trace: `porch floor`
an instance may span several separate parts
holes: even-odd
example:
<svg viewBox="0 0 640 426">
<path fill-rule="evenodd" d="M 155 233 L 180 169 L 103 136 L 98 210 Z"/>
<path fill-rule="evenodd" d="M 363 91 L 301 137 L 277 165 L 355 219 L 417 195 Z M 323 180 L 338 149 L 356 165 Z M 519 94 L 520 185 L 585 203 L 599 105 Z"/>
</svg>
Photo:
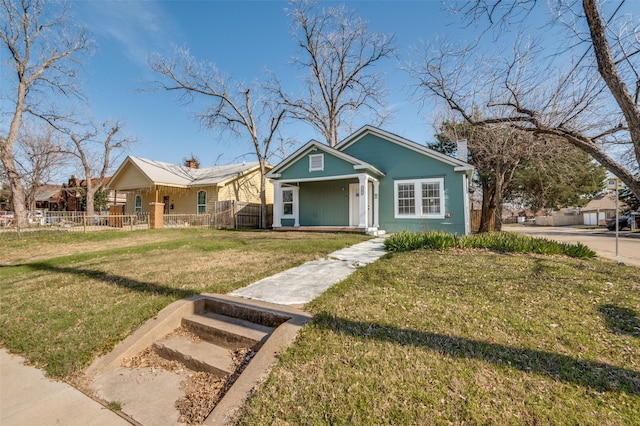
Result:
<svg viewBox="0 0 640 426">
<path fill-rule="evenodd" d="M 333 233 L 338 232 L 353 233 L 357 233 L 373 235 L 383 235 L 385 232 L 376 228 L 367 229 L 354 226 L 300 226 L 296 227 L 290 226 L 274 227 L 273 230 L 275 231 L 292 232 L 329 232 Z"/>
</svg>

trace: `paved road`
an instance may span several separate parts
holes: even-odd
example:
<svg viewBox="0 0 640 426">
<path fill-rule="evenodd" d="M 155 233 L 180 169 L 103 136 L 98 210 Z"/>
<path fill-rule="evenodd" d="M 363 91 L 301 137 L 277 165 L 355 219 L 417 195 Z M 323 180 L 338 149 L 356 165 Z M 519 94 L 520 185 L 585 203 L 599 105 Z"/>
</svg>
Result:
<svg viewBox="0 0 640 426">
<path fill-rule="evenodd" d="M 596 252 L 599 256 L 622 262 L 628 265 L 634 265 L 640 267 L 640 235 L 635 234 L 631 237 L 629 231 L 620 231 L 618 242 L 618 255 L 616 258 L 616 245 L 615 232 L 604 229 L 583 229 L 568 226 L 560 227 L 524 226 L 522 225 L 503 225 L 503 230 L 522 233 L 533 236 L 545 238 L 562 242 L 575 243 L 579 242 L 589 247 Z"/>
</svg>

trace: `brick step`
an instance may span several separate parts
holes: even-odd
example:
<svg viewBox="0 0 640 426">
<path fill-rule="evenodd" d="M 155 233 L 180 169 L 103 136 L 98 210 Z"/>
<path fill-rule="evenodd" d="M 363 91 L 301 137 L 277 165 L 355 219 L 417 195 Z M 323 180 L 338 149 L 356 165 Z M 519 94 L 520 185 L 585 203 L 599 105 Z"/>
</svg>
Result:
<svg viewBox="0 0 640 426">
<path fill-rule="evenodd" d="M 188 368 L 195 371 L 200 371 L 212 373 L 219 377 L 224 377 L 234 371 L 234 365 L 232 355 L 230 350 L 206 341 L 195 341 L 184 336 L 176 336 L 174 335 L 154 343 L 153 347 L 157 354 L 165 359 L 179 361 L 183 363 Z"/>
<path fill-rule="evenodd" d="M 257 351 L 275 328 L 258 324 L 241 319 L 209 312 L 199 314 L 191 315 L 183 317 L 182 322 L 182 326 L 202 339 L 228 349 L 251 348 Z"/>
</svg>

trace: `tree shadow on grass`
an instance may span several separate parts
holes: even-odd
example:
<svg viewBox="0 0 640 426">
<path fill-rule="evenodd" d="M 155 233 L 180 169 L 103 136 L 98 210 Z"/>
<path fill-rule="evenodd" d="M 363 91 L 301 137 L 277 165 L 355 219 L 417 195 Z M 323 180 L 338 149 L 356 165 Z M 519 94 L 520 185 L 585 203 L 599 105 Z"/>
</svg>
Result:
<svg viewBox="0 0 640 426">
<path fill-rule="evenodd" d="M 190 289 L 180 289 L 132 279 L 118 275 L 110 274 L 100 270 L 55 266 L 44 262 L 37 262 L 24 265 L 34 270 L 54 273 L 69 274 L 86 277 L 92 279 L 104 282 L 104 283 L 114 285 L 138 292 L 171 297 L 179 299 L 186 298 L 198 293 L 197 291 Z"/>
<path fill-rule="evenodd" d="M 532 349 L 516 348 L 503 345 L 425 331 L 398 328 L 374 323 L 353 321 L 333 316 L 323 311 L 314 317 L 313 323 L 317 327 L 363 339 L 371 339 L 426 348 L 450 357 L 476 359 L 492 363 L 501 366 L 515 368 L 525 372 L 551 377 L 552 379 L 575 384 L 603 392 L 625 392 L 632 395 L 640 395 L 640 372 L 617 367 L 609 364 L 592 361 L 579 360 L 570 356 Z"/>
<path fill-rule="evenodd" d="M 610 304 L 599 306 L 599 311 L 603 317 L 609 330 L 614 333 L 620 335 L 628 335 L 633 337 L 640 338 L 640 319 L 635 311 L 631 309 Z"/>
</svg>

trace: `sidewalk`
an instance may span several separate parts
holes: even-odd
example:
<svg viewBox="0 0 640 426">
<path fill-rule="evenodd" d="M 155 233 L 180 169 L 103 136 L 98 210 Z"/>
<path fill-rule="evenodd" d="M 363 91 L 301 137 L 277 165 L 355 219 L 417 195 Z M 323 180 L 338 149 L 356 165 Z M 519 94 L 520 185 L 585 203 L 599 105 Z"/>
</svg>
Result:
<svg viewBox="0 0 640 426">
<path fill-rule="evenodd" d="M 23 359 L 10 354 L 4 349 L 0 347 L 0 426 L 35 425 L 43 426 L 54 425 L 97 425 L 103 426 L 131 425 L 128 421 L 108 409 L 68 384 L 47 379 L 41 370 L 23 364 Z M 285 305 L 302 305 L 314 299 L 333 285 L 345 279 L 359 267 L 373 262 L 385 254 L 383 244 L 384 238 L 375 238 L 329 254 L 326 259 L 311 261 L 293 269 L 287 270 L 230 293 L 230 295 Z"/>
<path fill-rule="evenodd" d="M 5 426 L 14 426 L 37 425 L 41 426 L 56 425 L 78 426 L 93 425 L 110 426 L 129 425 L 131 424 L 114 412 L 108 409 L 66 383 L 53 381 L 46 378 L 41 370 L 23 364 L 23 358 L 9 354 L 4 348 L 0 348 L 0 425 Z"/>
</svg>

